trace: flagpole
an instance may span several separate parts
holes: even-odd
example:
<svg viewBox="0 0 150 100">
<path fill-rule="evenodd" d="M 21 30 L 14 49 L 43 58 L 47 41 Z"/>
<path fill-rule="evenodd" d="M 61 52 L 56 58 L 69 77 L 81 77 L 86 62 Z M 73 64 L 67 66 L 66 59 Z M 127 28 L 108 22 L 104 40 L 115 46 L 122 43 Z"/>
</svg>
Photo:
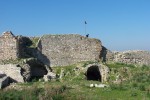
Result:
<svg viewBox="0 0 150 100">
<path fill-rule="evenodd" d="M 85 24 L 85 36 L 86 34 L 86 22 Z"/>
<path fill-rule="evenodd" d="M 87 22 L 85 20 L 85 36 L 86 34 L 86 26 Z"/>
</svg>

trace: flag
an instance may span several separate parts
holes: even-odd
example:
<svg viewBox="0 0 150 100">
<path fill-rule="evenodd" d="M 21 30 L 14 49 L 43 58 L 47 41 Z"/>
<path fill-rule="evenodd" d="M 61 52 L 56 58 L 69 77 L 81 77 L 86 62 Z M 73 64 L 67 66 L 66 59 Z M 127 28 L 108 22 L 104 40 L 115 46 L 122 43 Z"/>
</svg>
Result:
<svg viewBox="0 0 150 100">
<path fill-rule="evenodd" d="M 85 23 L 86 24 L 87 24 L 86 20 Z"/>
</svg>

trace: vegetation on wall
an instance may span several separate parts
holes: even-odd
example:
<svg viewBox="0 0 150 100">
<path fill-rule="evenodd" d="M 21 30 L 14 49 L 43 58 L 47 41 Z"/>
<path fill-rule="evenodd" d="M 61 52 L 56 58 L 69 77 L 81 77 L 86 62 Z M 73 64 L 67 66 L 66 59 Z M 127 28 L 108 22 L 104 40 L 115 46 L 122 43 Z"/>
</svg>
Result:
<svg viewBox="0 0 150 100">
<path fill-rule="evenodd" d="M 30 38 L 32 42 L 32 45 L 29 46 L 32 48 L 36 48 L 38 42 L 40 38 L 38 37 L 32 37 L 34 38 Z"/>
</svg>

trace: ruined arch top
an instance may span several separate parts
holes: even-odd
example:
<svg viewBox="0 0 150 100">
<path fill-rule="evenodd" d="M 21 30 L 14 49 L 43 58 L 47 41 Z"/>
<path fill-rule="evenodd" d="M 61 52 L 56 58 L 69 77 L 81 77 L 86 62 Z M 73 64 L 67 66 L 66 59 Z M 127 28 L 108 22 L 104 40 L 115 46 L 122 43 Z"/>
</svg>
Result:
<svg viewBox="0 0 150 100">
<path fill-rule="evenodd" d="M 87 72 L 86 70 L 86 74 L 87 80 L 94 80 L 102 82 L 101 81 L 101 74 L 98 66 L 95 65 L 93 66 L 88 67 Z"/>
<path fill-rule="evenodd" d="M 102 82 L 106 82 L 108 78 L 109 68 L 106 66 L 102 64 L 94 63 L 95 64 L 90 64 L 86 66 L 85 70 L 85 74 L 87 78 L 87 80 L 96 80 Z"/>
</svg>

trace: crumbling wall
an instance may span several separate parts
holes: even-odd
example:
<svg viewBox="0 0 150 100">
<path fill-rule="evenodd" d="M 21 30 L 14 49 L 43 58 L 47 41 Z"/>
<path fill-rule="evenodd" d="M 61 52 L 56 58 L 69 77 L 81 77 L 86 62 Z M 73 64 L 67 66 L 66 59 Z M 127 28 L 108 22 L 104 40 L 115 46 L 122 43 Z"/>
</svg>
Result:
<svg viewBox="0 0 150 100">
<path fill-rule="evenodd" d="M 146 51 L 135 50 L 131 50 L 131 51 L 117 52 L 114 53 L 114 57 L 113 61 L 118 62 L 129 64 L 133 64 L 144 65 L 150 65 L 150 52 Z"/>
<path fill-rule="evenodd" d="M 0 38 L 0 60 L 2 60 L 15 59 L 19 57 L 19 51 L 18 46 L 19 48 L 18 43 L 18 39 L 11 33 L 13 32 L 6 31 L 8 32 L 4 32 L 2 36 Z"/>
<path fill-rule="evenodd" d="M 101 41 L 97 39 L 88 38 L 86 37 L 74 34 L 71 34 L 67 35 L 45 35 L 42 37 L 41 38 L 38 43 L 38 49 L 37 58 L 43 62 L 44 64 L 49 65 L 52 67 L 55 66 L 64 66 L 72 64 L 83 61 L 99 61 L 100 59 L 100 52 L 102 49 Z"/>
</svg>

